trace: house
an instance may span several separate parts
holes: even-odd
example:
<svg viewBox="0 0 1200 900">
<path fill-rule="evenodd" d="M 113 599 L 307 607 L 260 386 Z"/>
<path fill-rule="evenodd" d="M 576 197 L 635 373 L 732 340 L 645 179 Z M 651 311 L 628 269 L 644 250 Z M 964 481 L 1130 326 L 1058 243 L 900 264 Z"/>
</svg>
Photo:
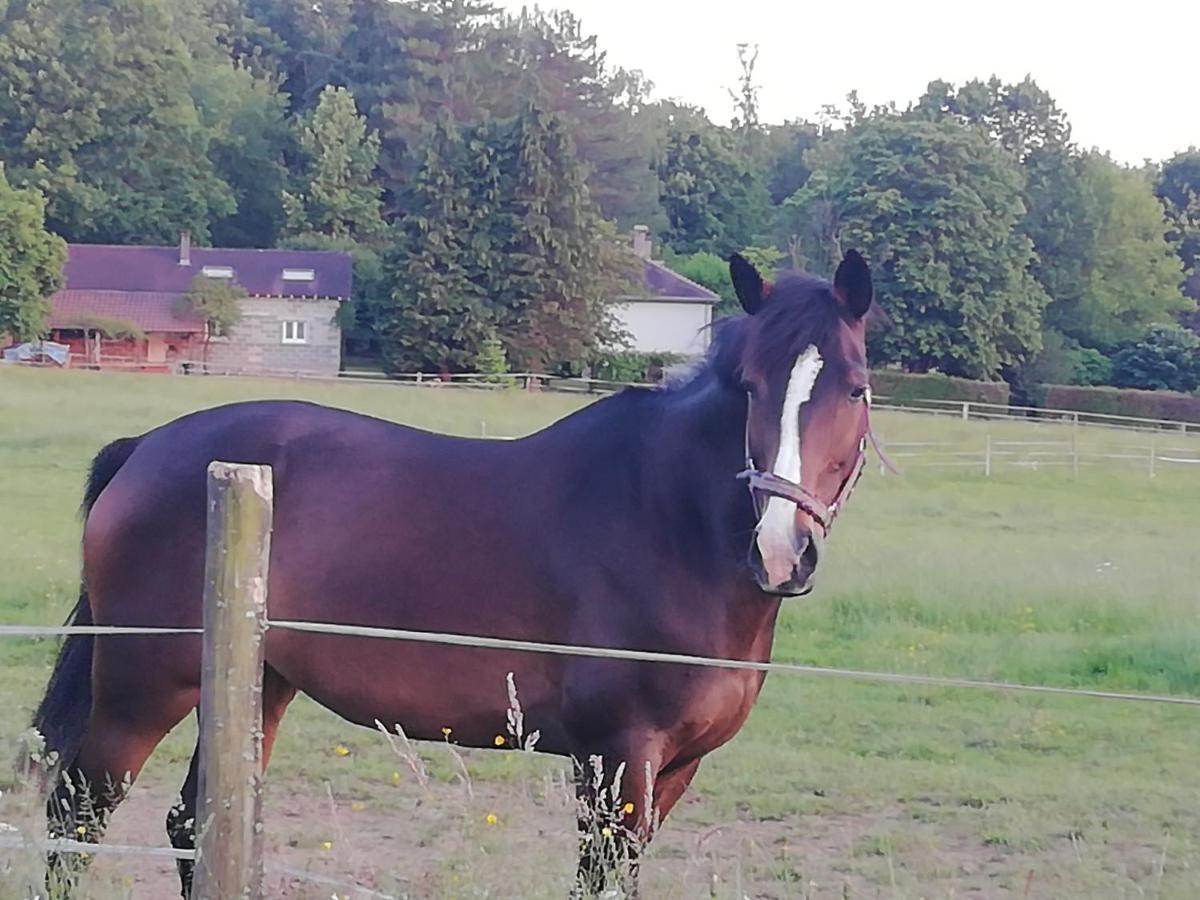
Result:
<svg viewBox="0 0 1200 900">
<path fill-rule="evenodd" d="M 647 353 L 666 353 L 690 356 L 703 354 L 707 350 L 714 310 L 720 299 L 716 293 L 670 270 L 652 258 L 652 243 L 646 226 L 638 226 L 633 229 L 632 251 L 642 262 L 642 289 L 630 295 L 618 297 L 614 307 L 619 322 L 631 338 L 630 349 Z"/>
<path fill-rule="evenodd" d="M 218 372 L 272 372 L 292 374 L 336 375 L 341 362 L 341 332 L 336 316 L 340 305 L 351 297 L 351 255 L 340 252 L 203 248 L 192 248 L 189 233 L 183 232 L 178 247 L 158 247 L 70 244 L 64 274 L 64 288 L 51 297 L 50 331 L 53 340 L 70 345 L 73 362 L 95 365 L 114 364 L 166 372 L 197 365 Z M 202 275 L 212 279 L 226 279 L 244 289 L 249 296 L 240 302 L 242 319 L 224 335 L 211 334 L 203 318 L 190 309 L 184 299 L 195 278 Z"/>
</svg>

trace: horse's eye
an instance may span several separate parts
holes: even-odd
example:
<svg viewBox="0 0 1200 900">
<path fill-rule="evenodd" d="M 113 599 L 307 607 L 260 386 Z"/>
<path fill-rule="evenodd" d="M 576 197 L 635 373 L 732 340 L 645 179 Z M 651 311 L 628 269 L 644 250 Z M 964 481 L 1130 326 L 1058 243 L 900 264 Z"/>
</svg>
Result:
<svg viewBox="0 0 1200 900">
<path fill-rule="evenodd" d="M 869 386 L 860 386 L 852 390 L 850 395 L 851 399 L 857 401 L 865 398 L 869 390 Z"/>
</svg>

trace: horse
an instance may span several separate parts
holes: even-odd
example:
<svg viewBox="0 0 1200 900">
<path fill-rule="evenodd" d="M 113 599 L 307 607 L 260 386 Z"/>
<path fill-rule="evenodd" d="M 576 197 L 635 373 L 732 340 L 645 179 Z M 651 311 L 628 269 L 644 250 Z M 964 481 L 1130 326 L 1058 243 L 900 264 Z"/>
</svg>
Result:
<svg viewBox="0 0 1200 900">
<path fill-rule="evenodd" d="M 212 460 L 272 466 L 275 502 L 267 618 L 405 629 L 767 661 L 782 601 L 811 591 L 831 523 L 862 471 L 870 422 L 865 320 L 873 299 L 871 272 L 853 249 L 840 261 L 832 281 L 790 272 L 769 283 L 738 254 L 729 258 L 730 277 L 745 314 L 716 321 L 706 356 L 688 375 L 659 386 L 626 388 L 523 438 L 507 441 L 450 437 L 320 405 L 289 401 L 240 402 L 195 412 L 137 436 L 114 441 L 95 456 L 83 497 L 82 588 L 68 624 L 198 628 L 205 566 L 206 470 Z M 594 895 L 616 881 L 635 893 L 638 854 L 685 792 L 705 755 L 729 741 L 744 724 L 764 683 L 762 671 L 719 669 L 269 629 L 264 648 L 262 747 L 265 767 L 285 711 L 298 691 L 359 726 L 399 723 L 410 738 L 492 748 L 506 721 L 508 677 L 518 686 L 525 720 L 541 733 L 535 749 L 575 760 L 581 831 L 576 895 Z M 33 723 L 57 763 L 45 784 L 50 835 L 99 841 L 115 807 L 161 738 L 199 706 L 201 671 L 200 635 L 75 635 L 66 638 Z M 198 770 L 195 756 L 166 825 L 172 846 L 193 849 Z M 76 856 L 49 856 L 48 876 L 69 887 L 84 863 Z M 193 863 L 179 863 L 182 895 L 189 897 Z"/>
</svg>

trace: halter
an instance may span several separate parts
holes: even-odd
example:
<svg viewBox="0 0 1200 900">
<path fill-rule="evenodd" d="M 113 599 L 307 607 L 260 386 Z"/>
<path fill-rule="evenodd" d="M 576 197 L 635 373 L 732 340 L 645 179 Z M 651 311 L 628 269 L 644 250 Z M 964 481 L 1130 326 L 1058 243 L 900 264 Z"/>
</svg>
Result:
<svg viewBox="0 0 1200 900">
<path fill-rule="evenodd" d="M 871 393 L 868 387 L 864 396 L 866 433 L 860 441 L 858 452 L 849 473 L 842 483 L 833 502 L 827 505 L 817 496 L 801 485 L 774 473 L 758 469 L 754 461 L 750 445 L 750 432 L 753 397 L 747 392 L 747 412 L 744 436 L 745 468 L 737 477 L 747 482 L 757 519 L 761 519 L 763 514 L 761 495 L 780 498 L 794 503 L 815 521 L 824 533 L 828 533 L 837 514 L 847 501 L 865 468 L 868 439 L 885 466 L 892 471 L 896 471 L 881 449 L 870 424 Z"/>
</svg>

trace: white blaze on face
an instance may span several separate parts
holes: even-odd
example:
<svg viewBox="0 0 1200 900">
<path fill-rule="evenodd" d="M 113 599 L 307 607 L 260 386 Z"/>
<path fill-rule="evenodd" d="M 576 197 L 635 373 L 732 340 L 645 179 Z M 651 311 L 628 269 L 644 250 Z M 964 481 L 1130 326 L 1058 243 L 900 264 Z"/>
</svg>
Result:
<svg viewBox="0 0 1200 900">
<path fill-rule="evenodd" d="M 771 472 L 798 485 L 801 481 L 800 409 L 811 397 L 815 381 L 824 363 L 816 346 L 812 345 L 799 355 L 790 374 L 779 424 L 779 446 Z M 796 560 L 795 531 L 796 503 L 782 498 L 771 497 L 757 526 L 756 542 L 768 579 L 772 585 L 782 585 L 790 579 Z"/>
</svg>

